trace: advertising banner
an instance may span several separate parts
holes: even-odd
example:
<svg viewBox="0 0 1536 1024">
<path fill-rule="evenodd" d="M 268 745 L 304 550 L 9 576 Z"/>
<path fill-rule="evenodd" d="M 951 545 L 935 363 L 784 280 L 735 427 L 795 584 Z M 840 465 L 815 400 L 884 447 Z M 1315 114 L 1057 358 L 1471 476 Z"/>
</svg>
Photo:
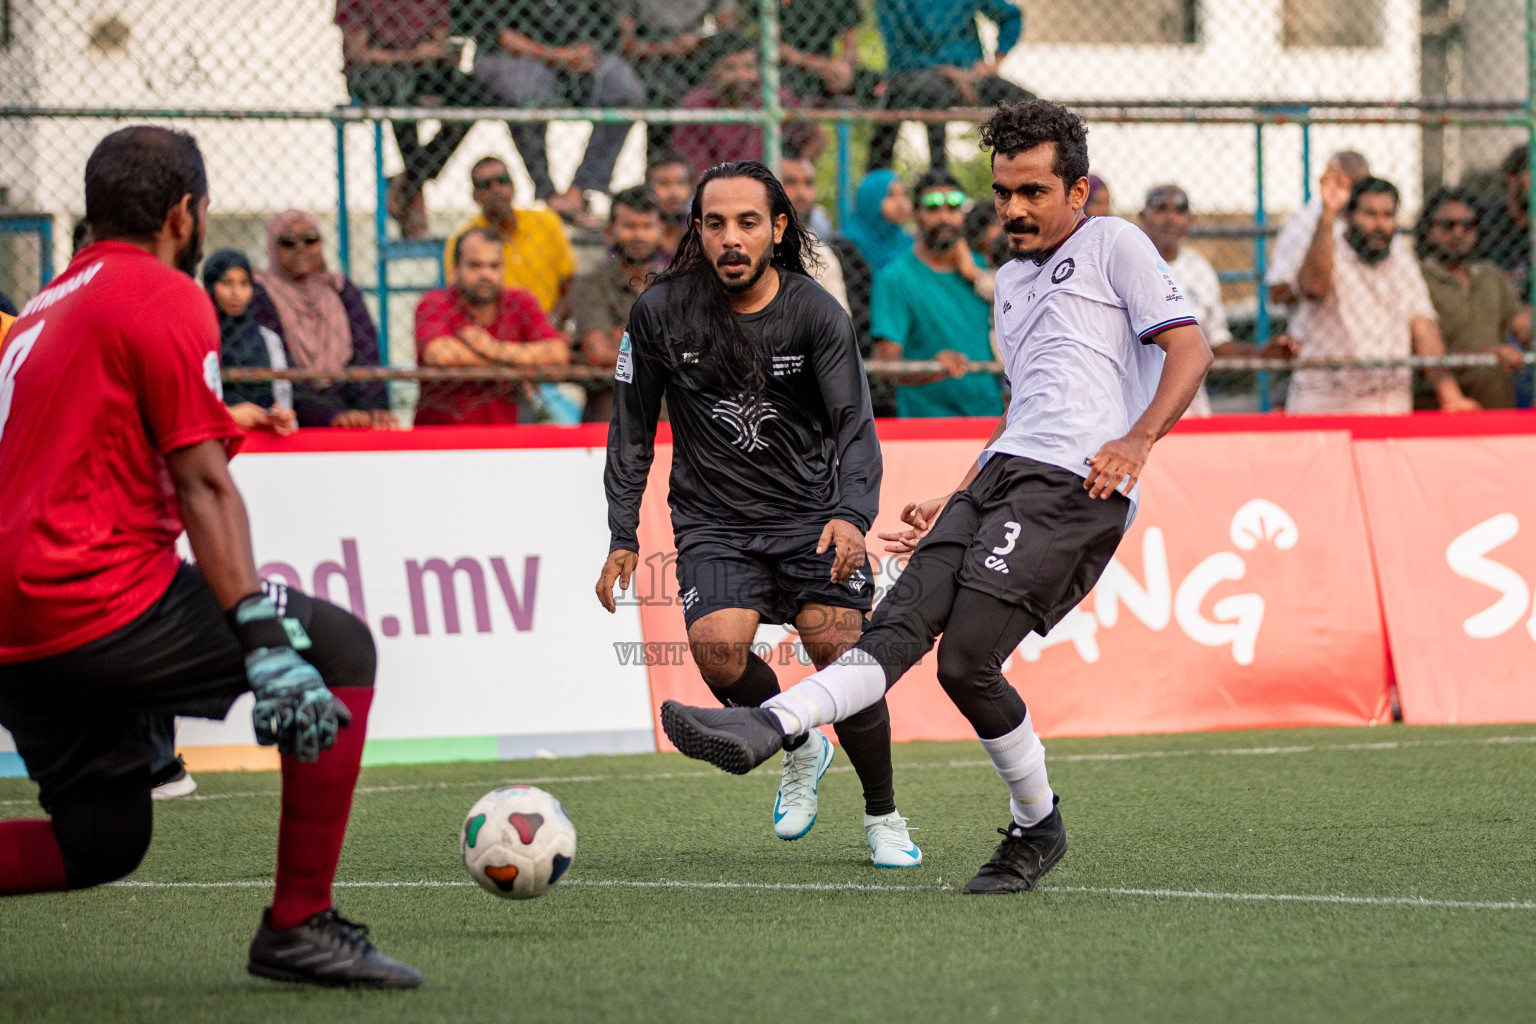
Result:
<svg viewBox="0 0 1536 1024">
<path fill-rule="evenodd" d="M 378 693 L 369 724 L 369 760 L 453 760 L 653 750 L 646 671 L 616 659 L 615 650 L 641 641 L 639 616 L 632 606 L 611 617 L 598 607 L 593 590 L 607 538 L 601 449 L 542 449 L 244 454 L 230 465 L 249 507 L 259 573 L 347 607 L 370 625 L 379 649 Z M 186 747 L 253 743 L 248 712 L 243 701 L 224 723 L 185 720 L 178 739 Z"/>
<path fill-rule="evenodd" d="M 1346 432 L 1310 432 L 1173 435 L 1159 444 L 1142 480 L 1141 511 L 1099 584 L 1047 637 L 1028 636 L 1003 669 L 1031 707 L 1037 728 L 1049 736 L 1387 722 L 1386 653 L 1366 535 Z M 686 655 L 682 616 L 666 552 L 673 551 L 665 503 L 664 453 L 659 453 L 641 516 L 642 557 L 660 573 L 639 582 L 656 596 L 641 606 L 655 703 L 672 698 L 709 706 L 715 703 Z M 980 440 L 887 441 L 880 517 L 869 539 L 872 553 L 881 551 L 873 533 L 897 528 L 904 504 L 951 491 L 981 448 Z M 939 687 L 931 653 L 889 693 L 897 740 L 965 738 L 973 734 Z M 812 671 L 787 630 L 776 626 L 760 630 L 761 650 L 787 685 Z M 877 564 L 876 593 L 885 593 L 900 573 L 902 560 L 881 555 Z"/>
<path fill-rule="evenodd" d="M 1405 722 L 1420 724 L 1473 724 L 1536 720 L 1536 617 L 1532 616 L 1532 584 L 1536 582 L 1536 489 L 1528 471 L 1536 457 L 1536 435 L 1498 437 L 1416 438 L 1356 442 L 1356 455 Z"/>
</svg>

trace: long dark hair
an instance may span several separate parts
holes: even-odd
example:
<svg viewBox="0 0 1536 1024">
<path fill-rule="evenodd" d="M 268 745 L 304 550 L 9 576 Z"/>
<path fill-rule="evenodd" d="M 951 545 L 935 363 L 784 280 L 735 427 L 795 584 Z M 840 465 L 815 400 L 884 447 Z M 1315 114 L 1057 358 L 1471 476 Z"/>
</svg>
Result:
<svg viewBox="0 0 1536 1024">
<path fill-rule="evenodd" d="M 768 199 L 770 223 L 783 214 L 788 222 L 780 241 L 774 245 L 769 263 L 778 270 L 809 275 L 818 262 L 813 237 L 802 225 L 778 178 L 759 161 L 735 161 L 713 166 L 699 178 L 690 209 L 688 225 L 670 265 L 653 276 L 652 283 L 673 283 L 667 294 L 667 317 L 676 324 L 703 322 L 703 335 L 690 344 L 689 361 L 712 361 L 719 374 L 740 379 L 744 405 L 754 406 L 761 400 L 768 379 L 768 361 L 759 345 L 746 333 L 715 268 L 703 249 L 699 226 L 702 220 L 704 190 L 711 181 L 730 178 L 749 178 L 763 184 Z M 684 355 L 667 351 L 664 356 L 671 370 L 679 369 Z"/>
</svg>

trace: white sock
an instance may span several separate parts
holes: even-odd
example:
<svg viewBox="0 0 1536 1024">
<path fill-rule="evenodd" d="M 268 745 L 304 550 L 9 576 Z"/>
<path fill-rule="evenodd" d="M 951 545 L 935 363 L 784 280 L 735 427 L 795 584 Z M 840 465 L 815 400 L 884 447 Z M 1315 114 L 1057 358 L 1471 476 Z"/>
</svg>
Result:
<svg viewBox="0 0 1536 1024">
<path fill-rule="evenodd" d="M 875 703 L 884 696 L 886 685 L 885 671 L 870 655 L 855 648 L 850 650 L 832 664 L 766 701 L 762 704 L 777 716 L 786 735 L 794 736 L 822 725 L 840 721 Z"/>
<path fill-rule="evenodd" d="M 1014 821 L 1023 827 L 1033 826 L 1049 815 L 1053 806 L 1053 794 L 1047 779 L 1044 746 L 1034 732 L 1030 715 L 1027 710 L 1025 719 L 1016 729 L 1000 737 L 980 740 L 1011 795 L 1010 807 Z"/>
</svg>

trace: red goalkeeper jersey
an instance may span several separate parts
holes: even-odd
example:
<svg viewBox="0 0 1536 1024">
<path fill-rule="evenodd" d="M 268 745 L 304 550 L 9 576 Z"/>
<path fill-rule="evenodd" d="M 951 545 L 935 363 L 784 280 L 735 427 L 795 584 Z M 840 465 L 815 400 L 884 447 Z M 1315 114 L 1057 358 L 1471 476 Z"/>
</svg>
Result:
<svg viewBox="0 0 1536 1024">
<path fill-rule="evenodd" d="M 243 435 L 222 404 L 217 317 L 209 298 L 190 276 L 167 267 L 140 247 L 108 240 L 81 250 L 63 274 L 29 302 L 0 347 L 0 663 L 29 661 L 70 650 L 122 627 L 149 608 L 168 586 L 179 561 L 173 545 L 183 528 L 164 454 L 211 439 L 223 439 L 231 456 Z"/>
</svg>

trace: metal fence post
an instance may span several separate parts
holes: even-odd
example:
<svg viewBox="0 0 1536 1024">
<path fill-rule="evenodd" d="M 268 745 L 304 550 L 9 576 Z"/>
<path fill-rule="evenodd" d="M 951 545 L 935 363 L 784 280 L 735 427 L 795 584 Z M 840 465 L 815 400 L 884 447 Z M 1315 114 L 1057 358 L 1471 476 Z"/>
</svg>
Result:
<svg viewBox="0 0 1536 1024">
<path fill-rule="evenodd" d="M 336 138 L 337 197 L 338 224 L 337 231 L 340 269 L 343 275 L 350 278 L 351 274 L 350 245 L 350 231 L 348 219 L 348 202 L 346 178 L 347 171 L 345 149 L 345 121 L 338 119 L 334 123 Z"/>
<path fill-rule="evenodd" d="M 383 136 L 383 119 L 374 119 L 373 124 L 373 138 L 376 205 L 374 220 L 376 249 L 376 291 L 378 302 L 378 323 L 380 343 L 380 366 L 389 366 L 389 302 L 387 241 L 387 182 L 384 175 Z"/>
<path fill-rule="evenodd" d="M 783 111 L 780 96 L 779 39 L 779 6 L 777 0 L 768 0 L 761 4 L 761 50 L 764 123 L 763 130 L 764 162 L 777 175 L 780 171 L 783 143 L 782 125 Z"/>
<path fill-rule="evenodd" d="M 1527 90 L 1525 109 L 1527 134 L 1527 175 L 1532 184 L 1536 184 L 1536 175 L 1530 172 L 1536 168 L 1536 0 L 1525 0 L 1526 26 Z M 1528 301 L 1536 301 L 1536 274 L 1531 267 L 1531 255 L 1536 252 L 1536 189 L 1528 188 L 1527 203 L 1528 224 L 1527 229 L 1529 247 L 1527 257 L 1528 287 Z"/>
<path fill-rule="evenodd" d="M 1256 299 L 1254 344 L 1261 349 L 1268 343 L 1270 330 L 1265 280 L 1267 273 L 1267 259 L 1264 230 L 1266 224 L 1264 186 L 1263 120 L 1255 124 L 1255 225 L 1254 256 Z M 1256 384 L 1260 412 L 1270 412 L 1270 375 L 1267 370 L 1256 373 Z"/>
</svg>

